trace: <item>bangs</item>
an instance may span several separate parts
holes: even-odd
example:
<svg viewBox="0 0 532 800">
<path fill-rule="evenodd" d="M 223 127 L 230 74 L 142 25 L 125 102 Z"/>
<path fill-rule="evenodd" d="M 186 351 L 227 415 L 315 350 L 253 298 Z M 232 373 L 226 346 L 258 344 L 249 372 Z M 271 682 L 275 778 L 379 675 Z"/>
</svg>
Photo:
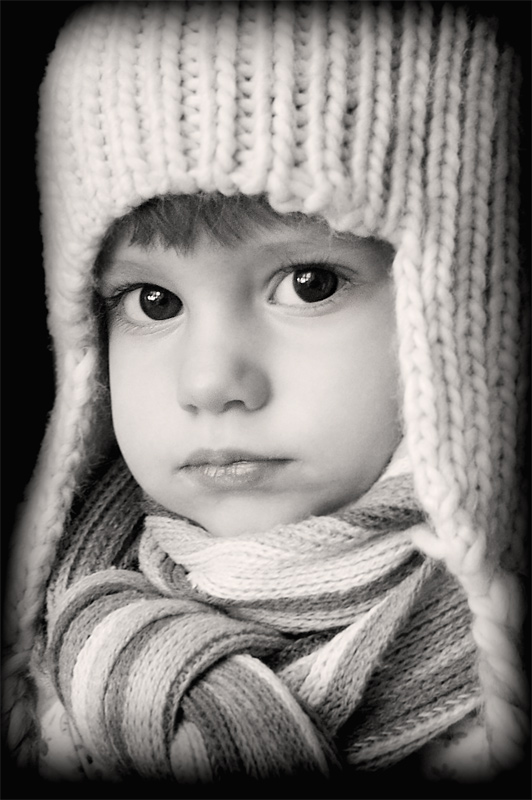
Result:
<svg viewBox="0 0 532 800">
<path fill-rule="evenodd" d="M 301 213 L 279 214 L 272 209 L 263 195 L 251 197 L 240 194 L 228 197 L 219 193 L 199 194 L 189 195 L 165 195 L 152 198 L 117 220 L 111 225 L 103 241 L 97 261 L 97 269 L 102 267 L 112 255 L 117 246 L 125 242 L 148 249 L 154 246 L 161 246 L 166 249 L 173 248 L 184 254 L 193 250 L 200 236 L 205 233 L 217 244 L 226 247 L 234 246 L 246 239 L 258 228 L 267 229 L 283 223 L 292 226 L 299 220 L 308 220 L 308 216 Z"/>
</svg>

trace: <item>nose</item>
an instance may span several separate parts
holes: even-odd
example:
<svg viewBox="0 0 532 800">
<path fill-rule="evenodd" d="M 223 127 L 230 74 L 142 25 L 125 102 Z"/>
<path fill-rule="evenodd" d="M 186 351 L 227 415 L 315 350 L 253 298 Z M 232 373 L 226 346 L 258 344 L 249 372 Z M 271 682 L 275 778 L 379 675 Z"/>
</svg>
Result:
<svg viewBox="0 0 532 800">
<path fill-rule="evenodd" d="M 178 377 L 178 397 L 180 406 L 191 413 L 206 412 L 213 414 L 220 414 L 232 408 L 240 408 L 247 411 L 257 411 L 268 403 L 271 393 L 270 379 L 261 361 L 256 332 L 249 330 L 236 319 L 219 321 L 211 318 L 189 327 L 180 342 Z"/>
</svg>

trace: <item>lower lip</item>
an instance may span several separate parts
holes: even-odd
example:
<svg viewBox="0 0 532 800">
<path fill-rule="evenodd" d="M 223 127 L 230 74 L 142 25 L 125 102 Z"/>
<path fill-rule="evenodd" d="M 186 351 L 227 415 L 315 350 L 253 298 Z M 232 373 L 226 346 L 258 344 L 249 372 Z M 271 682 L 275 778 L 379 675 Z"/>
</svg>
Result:
<svg viewBox="0 0 532 800">
<path fill-rule="evenodd" d="M 226 491 L 255 488 L 266 488 L 278 474 L 290 462 L 286 460 L 264 460 L 260 461 L 240 461 L 222 465 L 206 464 L 182 467 L 180 471 L 197 484 L 208 490 Z"/>
</svg>

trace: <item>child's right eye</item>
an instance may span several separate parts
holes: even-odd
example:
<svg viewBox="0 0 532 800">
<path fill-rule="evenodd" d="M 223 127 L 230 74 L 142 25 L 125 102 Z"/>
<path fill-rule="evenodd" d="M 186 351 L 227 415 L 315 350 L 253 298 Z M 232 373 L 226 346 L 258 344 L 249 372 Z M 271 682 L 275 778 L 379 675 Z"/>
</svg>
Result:
<svg viewBox="0 0 532 800">
<path fill-rule="evenodd" d="M 138 290 L 138 303 L 146 316 L 153 320 L 164 320 L 175 317 L 181 312 L 183 305 L 180 299 L 173 293 L 156 286 L 146 286 Z"/>
<path fill-rule="evenodd" d="M 154 321 L 164 321 L 178 316 L 182 311 L 183 303 L 175 294 L 161 287 L 154 285 L 143 285 L 118 292 L 113 297 L 106 299 L 106 304 L 111 310 L 121 306 L 121 313 L 130 322 L 140 324 L 146 324 L 146 317 Z"/>
</svg>

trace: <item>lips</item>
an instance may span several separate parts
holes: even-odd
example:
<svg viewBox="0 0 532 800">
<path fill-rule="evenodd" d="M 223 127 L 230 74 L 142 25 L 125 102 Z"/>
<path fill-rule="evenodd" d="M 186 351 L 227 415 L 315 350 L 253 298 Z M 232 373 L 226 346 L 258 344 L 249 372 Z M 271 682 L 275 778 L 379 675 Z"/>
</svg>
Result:
<svg viewBox="0 0 532 800">
<path fill-rule="evenodd" d="M 293 459 L 271 457 L 245 451 L 228 449 L 224 450 L 212 450 L 202 449 L 194 452 L 187 457 L 180 470 L 191 482 L 204 489 L 215 491 L 226 491 L 242 489 L 260 488 L 267 489 L 284 469 Z"/>
<path fill-rule="evenodd" d="M 183 467 L 200 466 L 208 464 L 214 466 L 224 466 L 240 462 L 254 462 L 274 460 L 285 460 L 283 459 L 271 459 L 267 456 L 256 454 L 242 450 L 230 449 L 219 450 L 207 449 L 196 450 L 186 458 Z"/>
</svg>

